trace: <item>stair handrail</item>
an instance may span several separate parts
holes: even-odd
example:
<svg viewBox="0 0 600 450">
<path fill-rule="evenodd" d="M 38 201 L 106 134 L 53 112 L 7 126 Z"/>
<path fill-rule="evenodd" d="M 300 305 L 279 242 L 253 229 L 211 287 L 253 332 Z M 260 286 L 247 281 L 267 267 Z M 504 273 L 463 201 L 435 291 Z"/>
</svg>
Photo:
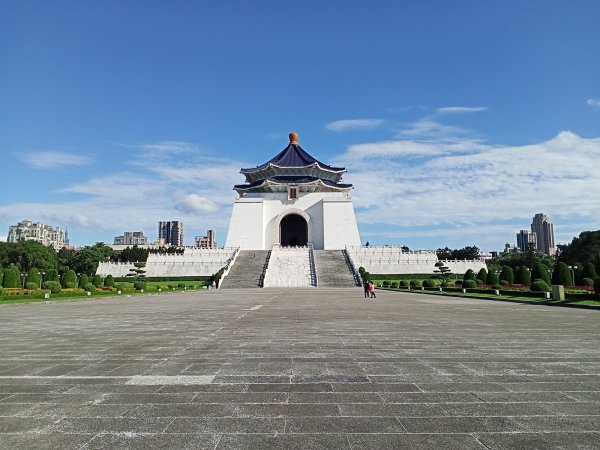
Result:
<svg viewBox="0 0 600 450">
<path fill-rule="evenodd" d="M 233 266 L 240 252 L 240 247 L 236 247 L 238 248 L 235 248 L 234 252 L 231 258 L 227 260 L 227 261 L 224 267 L 224 271 L 220 279 L 217 284 L 217 289 L 220 289 L 223 283 L 224 278 L 229 274 L 229 272 Z"/>
<path fill-rule="evenodd" d="M 268 250 L 261 274 L 259 278 L 259 282 L 258 283 L 259 287 L 264 288 L 264 284 L 266 277 L 268 269 L 270 259 L 272 250 Z"/>
<path fill-rule="evenodd" d="M 356 286 L 362 286 L 362 282 L 355 264 L 350 254 L 347 250 L 347 246 L 344 250 L 342 250 L 343 253 L 347 264 L 351 270 L 353 276 L 355 281 Z"/>
<path fill-rule="evenodd" d="M 316 289 L 318 286 L 318 277 L 315 264 L 314 257 L 313 245 L 312 244 L 308 244 L 309 255 L 309 259 L 311 278 L 311 283 Z"/>
</svg>

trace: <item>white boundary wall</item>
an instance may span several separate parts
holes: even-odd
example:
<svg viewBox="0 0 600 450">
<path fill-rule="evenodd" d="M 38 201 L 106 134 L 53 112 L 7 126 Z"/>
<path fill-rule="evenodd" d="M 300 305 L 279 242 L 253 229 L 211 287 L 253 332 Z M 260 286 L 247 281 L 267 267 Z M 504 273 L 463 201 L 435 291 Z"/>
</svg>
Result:
<svg viewBox="0 0 600 450">
<path fill-rule="evenodd" d="M 208 249 L 186 248 L 183 254 L 149 254 L 148 259 L 144 268 L 146 277 L 168 277 L 197 276 L 208 276 L 212 275 L 225 266 L 234 256 L 237 248 Z M 130 269 L 134 268 L 133 263 L 111 263 L 101 262 L 98 267 L 96 274 L 104 277 L 110 274 L 114 277 L 123 277 L 130 273 Z"/>
<path fill-rule="evenodd" d="M 346 250 L 355 266 L 356 271 L 361 266 L 371 274 L 433 274 L 436 269 L 435 264 L 439 261 L 435 251 L 424 251 L 426 250 L 404 252 L 401 247 L 371 247 L 348 247 Z M 444 265 L 451 269 L 452 273 L 460 275 L 464 274 L 469 268 L 476 273 L 482 268 L 487 268 L 484 260 L 457 260 L 449 261 L 443 260 Z"/>
</svg>

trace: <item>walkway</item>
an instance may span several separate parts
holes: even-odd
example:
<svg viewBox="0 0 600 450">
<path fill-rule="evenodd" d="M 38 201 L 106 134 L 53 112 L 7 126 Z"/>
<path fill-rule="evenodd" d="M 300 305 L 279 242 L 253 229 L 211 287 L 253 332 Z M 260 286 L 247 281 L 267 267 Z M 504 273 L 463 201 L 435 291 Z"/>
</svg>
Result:
<svg viewBox="0 0 600 450">
<path fill-rule="evenodd" d="M 360 288 L 343 289 L 229 289 L 124 298 L 0 306 L 0 448 L 199 448 L 203 449 L 268 448 L 386 449 L 391 448 L 502 449 L 511 448 L 599 448 L 600 438 L 600 311 L 595 311 L 379 291 L 377 300 L 366 301 Z"/>
</svg>

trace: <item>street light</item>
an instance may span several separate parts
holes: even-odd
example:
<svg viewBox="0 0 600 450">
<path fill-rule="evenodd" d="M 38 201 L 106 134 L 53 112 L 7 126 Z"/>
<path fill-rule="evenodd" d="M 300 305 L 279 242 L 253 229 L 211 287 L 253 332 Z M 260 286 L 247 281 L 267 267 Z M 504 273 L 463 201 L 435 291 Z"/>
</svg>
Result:
<svg viewBox="0 0 600 450">
<path fill-rule="evenodd" d="M 25 272 L 21 274 L 22 282 L 22 288 L 25 289 L 25 280 L 28 274 L 28 273 Z"/>
<path fill-rule="evenodd" d="M 40 272 L 40 290 L 42 287 L 43 276 L 45 275 L 45 272 Z"/>
<path fill-rule="evenodd" d="M 575 271 L 578 267 L 576 265 L 574 266 L 569 266 L 567 267 L 571 270 L 572 276 L 572 285 L 575 286 Z"/>
</svg>

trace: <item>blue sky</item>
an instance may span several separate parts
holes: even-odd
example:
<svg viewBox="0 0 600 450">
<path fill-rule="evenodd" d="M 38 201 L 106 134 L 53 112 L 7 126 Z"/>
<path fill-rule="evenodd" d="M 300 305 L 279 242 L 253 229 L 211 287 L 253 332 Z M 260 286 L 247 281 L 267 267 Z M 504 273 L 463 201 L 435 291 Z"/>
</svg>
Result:
<svg viewBox="0 0 600 450">
<path fill-rule="evenodd" d="M 600 3 L 595 1 L 515 1 L 492 2 L 472 1 L 331 1 L 327 2 L 237 1 L 102 1 L 4 1 L 0 3 L 0 153 L 3 171 L 0 180 L 0 238 L 19 220 L 30 219 L 66 227 L 75 246 L 110 241 L 121 232 L 143 230 L 153 241 L 159 220 L 183 220 L 186 242 L 214 227 L 219 244 L 224 244 L 234 193 L 232 184 L 244 182 L 238 169 L 263 163 L 287 145 L 287 132 L 298 130 L 302 147 L 318 159 L 348 167 L 343 181 L 354 184 L 353 197 L 362 240 L 375 244 L 402 244 L 415 248 L 479 246 L 482 250 L 500 250 L 522 228 L 529 228 L 534 213 L 545 212 L 554 220 L 557 242 L 567 242 L 582 231 L 600 229 L 599 176 L 600 158 Z"/>
</svg>

